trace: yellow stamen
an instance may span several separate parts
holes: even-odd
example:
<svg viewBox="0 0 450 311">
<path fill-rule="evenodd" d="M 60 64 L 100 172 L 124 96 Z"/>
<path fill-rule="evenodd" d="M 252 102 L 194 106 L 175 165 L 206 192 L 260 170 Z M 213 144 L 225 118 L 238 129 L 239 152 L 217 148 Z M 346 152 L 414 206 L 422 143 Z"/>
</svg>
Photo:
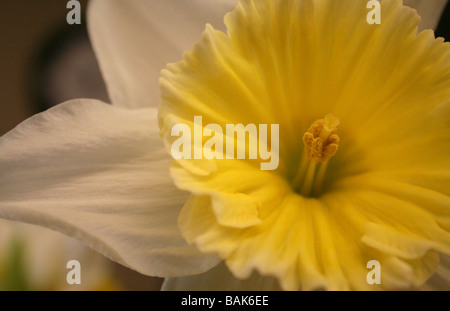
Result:
<svg viewBox="0 0 450 311">
<path fill-rule="evenodd" d="M 331 114 L 327 114 L 323 119 L 316 120 L 310 127 L 303 137 L 303 141 L 305 146 L 305 151 L 302 158 L 297 174 L 293 180 L 293 185 L 303 196 L 311 196 L 311 194 L 319 194 L 322 187 L 328 162 L 328 161 L 337 151 L 340 140 L 339 136 L 335 132 L 340 122 L 338 118 Z"/>
<path fill-rule="evenodd" d="M 340 122 L 339 119 L 331 114 L 327 114 L 324 119 L 319 119 L 313 123 L 303 137 L 303 141 L 305 145 L 307 157 L 321 163 L 325 162 L 334 155 L 337 151 L 340 140 L 338 135 L 334 134 Z"/>
</svg>

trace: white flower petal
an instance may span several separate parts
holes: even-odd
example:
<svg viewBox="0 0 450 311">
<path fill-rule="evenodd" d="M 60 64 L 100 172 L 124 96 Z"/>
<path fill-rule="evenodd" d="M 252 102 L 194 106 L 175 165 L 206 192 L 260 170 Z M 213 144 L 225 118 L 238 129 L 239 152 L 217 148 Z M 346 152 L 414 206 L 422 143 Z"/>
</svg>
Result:
<svg viewBox="0 0 450 311">
<path fill-rule="evenodd" d="M 448 0 L 404 0 L 404 4 L 413 8 L 417 10 L 417 12 L 421 17 L 421 21 L 419 25 L 419 30 L 430 29 L 436 29 L 440 19 L 442 13 Z"/>
<path fill-rule="evenodd" d="M 161 290 L 170 291 L 251 291 L 268 291 L 281 290 L 276 279 L 269 277 L 263 277 L 255 273 L 252 274 L 248 279 L 242 280 L 235 278 L 229 271 L 225 264 L 221 263 L 207 272 L 199 275 L 177 278 L 171 278 L 165 279 Z"/>
<path fill-rule="evenodd" d="M 88 12 L 88 23 L 90 36 L 113 104 L 133 108 L 155 106 L 159 104 L 160 96 L 158 79 L 161 71 L 168 62 L 174 62 L 181 59 L 183 51 L 189 49 L 200 37 L 207 22 L 220 29 L 224 29 L 223 18 L 226 12 L 232 10 L 238 0 L 92 0 Z"/>
<path fill-rule="evenodd" d="M 83 241 L 95 250 L 120 263 L 144 274 L 162 277 L 182 276 L 204 272 L 218 263 L 216 257 L 205 256 L 189 245 L 182 239 L 176 223 L 178 213 L 186 198 L 186 194 L 176 189 L 169 176 L 168 164 L 170 160 L 158 135 L 155 109 L 128 110 L 91 100 L 76 100 L 59 105 L 27 120 L 0 139 L 0 217 L 36 224 L 54 229 Z"/>
</svg>

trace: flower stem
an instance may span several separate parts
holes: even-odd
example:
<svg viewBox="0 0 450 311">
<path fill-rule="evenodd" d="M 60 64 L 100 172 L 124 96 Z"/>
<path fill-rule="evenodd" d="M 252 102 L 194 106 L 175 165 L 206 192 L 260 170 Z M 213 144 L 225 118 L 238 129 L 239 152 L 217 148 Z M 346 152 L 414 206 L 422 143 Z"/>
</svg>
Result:
<svg viewBox="0 0 450 311">
<path fill-rule="evenodd" d="M 309 163 L 307 172 L 304 181 L 302 188 L 301 193 L 303 196 L 308 197 L 311 195 L 311 192 L 314 182 L 315 173 L 317 164 L 314 160 L 310 160 Z"/>
<path fill-rule="evenodd" d="M 311 161 L 307 156 L 305 151 L 303 151 L 300 164 L 295 176 L 292 182 L 294 189 L 300 189 L 309 165 L 310 161 Z"/>
<path fill-rule="evenodd" d="M 314 186 L 314 195 L 317 196 L 322 190 L 324 179 L 326 171 L 328 164 L 329 160 L 325 162 L 320 164 L 320 165 L 316 178 Z"/>
</svg>

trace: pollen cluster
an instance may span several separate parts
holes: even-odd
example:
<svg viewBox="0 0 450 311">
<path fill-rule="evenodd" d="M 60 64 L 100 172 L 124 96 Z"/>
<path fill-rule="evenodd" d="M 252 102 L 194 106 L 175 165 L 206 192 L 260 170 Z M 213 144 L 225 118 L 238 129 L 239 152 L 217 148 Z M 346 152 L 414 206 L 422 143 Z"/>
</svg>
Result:
<svg viewBox="0 0 450 311">
<path fill-rule="evenodd" d="M 323 119 L 316 120 L 310 127 L 303 137 L 307 157 L 321 163 L 325 162 L 337 152 L 340 139 L 338 135 L 335 132 L 339 123 L 339 119 L 330 114 Z"/>
</svg>

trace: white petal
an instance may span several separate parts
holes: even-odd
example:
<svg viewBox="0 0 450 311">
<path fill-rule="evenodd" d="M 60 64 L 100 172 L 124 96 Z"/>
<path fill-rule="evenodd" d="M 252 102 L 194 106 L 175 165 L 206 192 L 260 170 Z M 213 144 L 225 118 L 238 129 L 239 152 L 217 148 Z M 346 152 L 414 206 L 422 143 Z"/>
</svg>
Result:
<svg viewBox="0 0 450 311">
<path fill-rule="evenodd" d="M 207 22 L 220 29 L 224 29 L 223 18 L 226 12 L 232 10 L 238 0 L 98 0 L 92 0 L 88 12 L 88 23 L 90 36 L 113 104 L 133 108 L 155 106 L 159 104 L 159 85 L 158 81 L 161 71 L 167 63 L 181 60 L 183 51 L 189 49 L 200 37 Z"/>
<path fill-rule="evenodd" d="M 225 264 L 222 263 L 205 273 L 198 275 L 186 277 L 165 279 L 161 290 L 170 291 L 268 291 L 281 290 L 276 279 L 269 277 L 263 277 L 255 273 L 246 280 L 241 280 L 234 277 L 229 271 Z"/>
<path fill-rule="evenodd" d="M 416 9 L 418 13 L 421 17 L 421 22 L 419 25 L 419 30 L 430 29 L 436 29 L 440 19 L 442 13 L 448 0 L 404 0 L 404 4 L 413 8 Z"/>
<path fill-rule="evenodd" d="M 36 224 L 54 229 L 83 241 L 91 247 L 110 258 L 143 274 L 162 277 L 170 277 L 205 272 L 219 261 L 214 257 L 205 256 L 186 244 L 180 234 L 176 223 L 178 213 L 186 198 L 186 194 L 175 188 L 169 176 L 168 164 L 170 160 L 158 135 L 156 109 L 129 110 L 90 100 L 74 100 L 60 105 L 25 121 L 0 139 L 0 217 Z"/>
</svg>

